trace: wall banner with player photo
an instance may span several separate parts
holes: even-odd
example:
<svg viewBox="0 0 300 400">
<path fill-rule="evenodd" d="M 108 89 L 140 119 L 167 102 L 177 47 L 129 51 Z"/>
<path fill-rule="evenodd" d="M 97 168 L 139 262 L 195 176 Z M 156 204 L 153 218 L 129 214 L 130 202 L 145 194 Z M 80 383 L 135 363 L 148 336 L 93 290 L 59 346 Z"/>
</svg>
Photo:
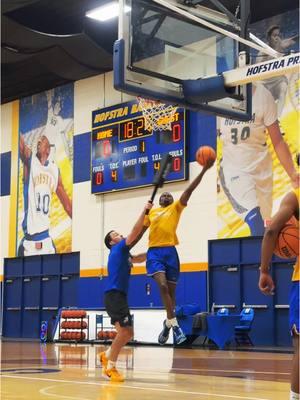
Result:
<svg viewBox="0 0 300 400">
<path fill-rule="evenodd" d="M 300 120 L 299 111 L 299 73 L 294 73 L 276 77 L 263 81 L 259 81 L 253 88 L 252 109 L 252 119 L 247 122 L 235 121 L 231 119 L 217 118 L 218 140 L 218 238 L 225 238 L 251 236 L 261 236 L 268 221 L 278 209 L 281 199 L 291 188 L 293 179 L 296 183 L 295 165 L 296 155 L 299 150 L 298 129 Z M 261 21 L 251 25 L 250 31 L 278 52 L 284 55 L 299 49 L 299 39 L 298 12 L 289 12 Z M 264 62 L 271 57 L 252 51 L 252 63 Z"/>
<path fill-rule="evenodd" d="M 19 157 L 17 213 L 17 255 L 22 256 L 72 252 L 72 200 L 73 178 L 73 144 L 74 114 L 74 84 L 69 84 L 57 88 L 21 99 L 19 103 Z"/>
</svg>

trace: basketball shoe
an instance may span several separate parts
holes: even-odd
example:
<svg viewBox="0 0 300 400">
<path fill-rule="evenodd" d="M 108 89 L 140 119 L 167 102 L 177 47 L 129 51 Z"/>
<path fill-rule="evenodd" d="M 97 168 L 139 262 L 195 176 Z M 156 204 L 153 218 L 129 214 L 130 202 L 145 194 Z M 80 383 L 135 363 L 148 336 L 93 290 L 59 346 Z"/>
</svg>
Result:
<svg viewBox="0 0 300 400">
<path fill-rule="evenodd" d="M 124 382 L 124 380 L 125 380 L 123 375 L 119 373 L 115 366 L 114 368 L 109 369 L 105 368 L 104 371 L 103 371 L 106 376 L 107 377 L 113 382 Z"/>
<path fill-rule="evenodd" d="M 186 340 L 186 336 L 184 334 L 182 330 L 179 326 L 173 326 L 173 332 L 174 344 L 178 345 L 182 343 Z"/>
<path fill-rule="evenodd" d="M 102 367 L 106 369 L 107 368 L 108 360 L 107 356 L 106 356 L 105 352 L 101 352 L 99 357 L 100 359 L 100 361 L 102 365 Z"/>
<path fill-rule="evenodd" d="M 171 327 L 168 327 L 166 324 L 166 319 L 163 323 L 163 329 L 159 335 L 158 340 L 158 341 L 160 345 L 164 345 L 167 341 L 168 340 Z"/>
</svg>

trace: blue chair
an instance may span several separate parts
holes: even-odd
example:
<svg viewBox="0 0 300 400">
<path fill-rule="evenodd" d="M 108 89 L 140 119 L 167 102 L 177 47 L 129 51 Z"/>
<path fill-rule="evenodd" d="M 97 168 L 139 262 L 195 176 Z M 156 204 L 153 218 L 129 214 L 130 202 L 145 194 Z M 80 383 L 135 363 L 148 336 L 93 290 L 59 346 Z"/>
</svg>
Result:
<svg viewBox="0 0 300 400">
<path fill-rule="evenodd" d="M 241 311 L 240 316 L 240 324 L 237 326 L 235 326 L 235 340 L 238 345 L 243 344 L 252 345 L 253 347 L 253 343 L 249 335 L 254 318 L 254 310 L 251 308 L 245 308 Z"/>
<path fill-rule="evenodd" d="M 225 307 L 222 307 L 224 308 L 220 308 L 217 312 L 217 315 L 222 316 L 230 315 L 229 314 L 229 309 Z"/>
</svg>

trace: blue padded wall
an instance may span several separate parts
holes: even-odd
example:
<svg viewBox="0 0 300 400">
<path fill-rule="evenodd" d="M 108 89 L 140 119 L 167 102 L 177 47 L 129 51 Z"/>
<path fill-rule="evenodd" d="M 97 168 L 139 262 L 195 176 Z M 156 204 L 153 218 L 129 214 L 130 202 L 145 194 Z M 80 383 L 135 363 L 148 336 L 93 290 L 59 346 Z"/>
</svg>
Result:
<svg viewBox="0 0 300 400">
<path fill-rule="evenodd" d="M 176 293 L 176 298 L 177 304 L 198 303 L 203 311 L 207 310 L 206 271 L 202 272 L 187 272 L 181 273 Z M 144 275 L 131 275 L 128 297 L 128 302 L 130 307 L 135 308 L 139 307 L 144 308 L 163 307 L 160 297 L 160 294 L 156 282 L 151 278 Z M 79 298 L 78 307 L 89 308 L 93 308 L 104 307 L 103 298 L 104 298 L 105 282 L 106 278 L 101 280 L 95 276 L 90 278 L 81 278 L 79 282 Z"/>
<path fill-rule="evenodd" d="M 78 307 L 85 308 L 100 308 L 104 307 L 104 279 L 100 279 L 99 277 L 91 277 L 89 278 L 80 278 L 79 283 L 79 294 Z"/>
<path fill-rule="evenodd" d="M 266 296 L 259 291 L 258 284 L 258 278 L 259 276 L 258 265 L 245 265 L 247 264 L 241 266 L 241 309 L 244 304 L 258 306 L 258 307 L 254 309 L 255 316 L 251 332 L 251 337 L 255 345 L 262 345 L 271 346 L 275 345 L 274 327 L 274 323 L 273 300 L 272 296 Z M 260 306 L 267 307 L 265 308 L 258 308 Z"/>
<path fill-rule="evenodd" d="M 226 239 L 216 240 L 209 241 L 209 265 L 225 265 L 238 264 L 240 260 L 240 243 L 238 239 L 232 239 L 230 240 Z"/>
<path fill-rule="evenodd" d="M 55 275 L 60 273 L 61 267 L 60 262 L 61 262 L 59 254 L 55 254 L 50 257 L 44 258 L 43 257 L 42 270 L 43 275 Z"/>
<path fill-rule="evenodd" d="M 250 336 L 255 345 L 280 346 L 291 346 L 291 339 L 289 332 L 288 316 L 289 314 L 288 301 L 293 264 L 292 260 L 283 260 L 274 256 L 272 260 L 271 269 L 271 273 L 275 282 L 276 290 L 274 296 L 266 296 L 261 293 L 258 287 L 260 255 L 261 251 L 261 237 L 248 237 L 246 238 L 226 239 L 209 241 L 209 271 L 208 275 L 209 297 L 209 309 L 214 304 L 218 306 L 225 305 L 233 305 L 236 307 L 230 310 L 230 313 L 239 314 L 243 307 L 249 306 L 253 306 L 255 312 L 255 316 Z"/>
<path fill-rule="evenodd" d="M 41 320 L 53 320 L 57 314 L 60 307 L 78 306 L 78 288 L 80 261 L 79 253 L 68 253 L 66 254 L 60 254 L 37 256 L 10 258 L 5 259 L 4 266 L 4 295 L 3 336 L 8 337 L 39 338 Z"/>
<path fill-rule="evenodd" d="M 29 257 L 24 257 L 23 262 L 23 276 L 38 276 L 41 274 L 41 270 L 42 260 L 41 256 L 27 256 Z"/>
</svg>

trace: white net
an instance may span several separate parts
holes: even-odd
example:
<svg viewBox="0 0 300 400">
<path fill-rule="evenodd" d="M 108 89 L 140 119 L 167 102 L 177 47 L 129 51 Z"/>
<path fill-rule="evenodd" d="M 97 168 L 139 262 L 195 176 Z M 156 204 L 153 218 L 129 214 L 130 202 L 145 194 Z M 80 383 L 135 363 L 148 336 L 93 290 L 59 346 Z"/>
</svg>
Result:
<svg viewBox="0 0 300 400">
<path fill-rule="evenodd" d="M 161 131 L 162 130 L 171 130 L 171 124 L 174 120 L 174 115 L 177 111 L 177 107 L 156 101 L 139 97 L 138 96 L 138 101 L 144 117 L 145 121 L 145 129 L 149 131 L 157 130 Z"/>
</svg>

